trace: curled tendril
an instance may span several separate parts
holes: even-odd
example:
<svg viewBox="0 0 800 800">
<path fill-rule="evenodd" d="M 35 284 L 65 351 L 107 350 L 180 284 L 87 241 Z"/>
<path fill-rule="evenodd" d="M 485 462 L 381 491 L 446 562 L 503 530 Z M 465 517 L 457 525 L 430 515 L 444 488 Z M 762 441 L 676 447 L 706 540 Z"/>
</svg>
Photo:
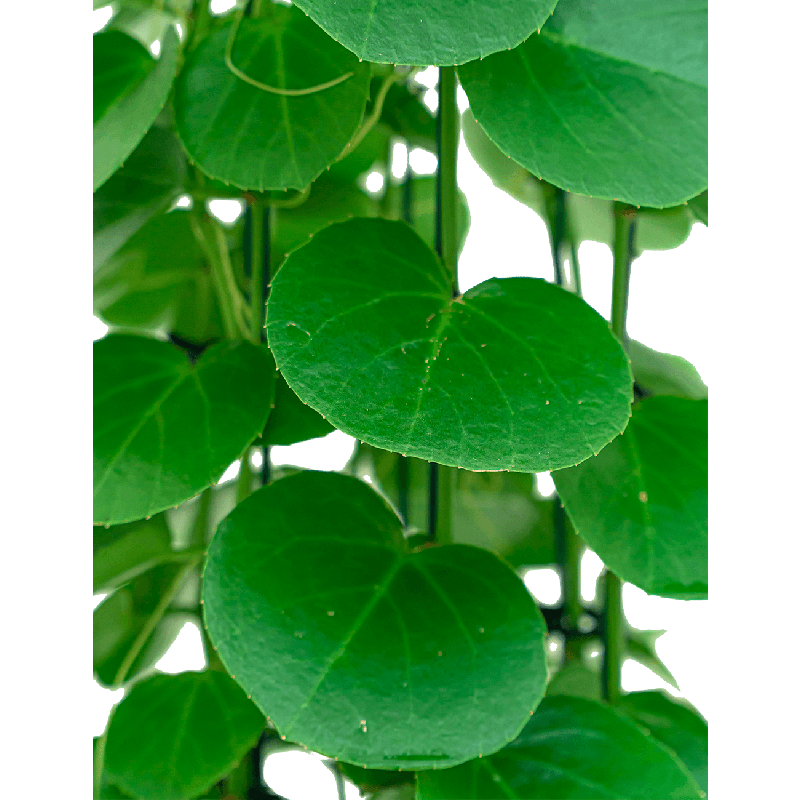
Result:
<svg viewBox="0 0 800 800">
<path fill-rule="evenodd" d="M 303 96 L 317 93 L 342 83 L 354 75 L 352 71 L 343 74 L 327 82 L 314 86 L 301 89 L 288 89 L 271 86 L 256 80 L 245 73 L 234 64 L 232 58 L 233 48 L 240 24 L 244 14 L 244 5 L 238 12 L 226 45 L 224 60 L 227 67 L 236 77 L 262 91 L 283 96 Z"/>
</svg>

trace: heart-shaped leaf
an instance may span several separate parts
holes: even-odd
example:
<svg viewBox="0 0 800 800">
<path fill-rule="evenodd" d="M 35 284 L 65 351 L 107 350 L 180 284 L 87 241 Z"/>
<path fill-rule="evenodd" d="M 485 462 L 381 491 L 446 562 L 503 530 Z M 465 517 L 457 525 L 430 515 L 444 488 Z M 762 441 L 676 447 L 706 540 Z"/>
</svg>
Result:
<svg viewBox="0 0 800 800">
<path fill-rule="evenodd" d="M 268 337 L 279 369 L 294 392 L 339 429 L 378 447 L 472 470 L 542 471 L 575 464 L 599 451 L 626 426 L 630 411 L 632 384 L 628 360 L 604 319 L 584 302 L 563 289 L 533 278 L 491 279 L 453 299 L 449 279 L 437 257 L 407 225 L 394 221 L 356 219 L 326 228 L 289 256 L 274 279 L 267 312 Z"/>
<path fill-rule="evenodd" d="M 127 335 L 111 335 L 94 344 L 94 512 L 95 522 L 116 523 L 133 521 L 181 503 L 218 480 L 229 465 L 263 429 L 269 412 L 274 388 L 274 374 L 268 354 L 263 349 L 246 342 L 216 345 L 206 350 L 195 366 L 190 363 L 179 349 L 168 343 Z"/>
<path fill-rule="evenodd" d="M 707 597 L 708 477 L 707 460 L 708 444 L 707 401 L 664 396 L 646 398 L 635 407 L 627 430 L 598 455 L 573 468 L 554 472 L 553 477 L 560 497 L 577 531 L 611 570 L 621 578 L 652 594 L 683 599 Z"/>
<path fill-rule="evenodd" d="M 684 0 L 664 0 L 654 9 L 652 0 L 612 0 L 598 4 L 590 0 L 560 0 L 554 16 L 542 30 L 514 49 L 459 67 L 459 76 L 478 123 L 503 152 L 537 176 L 570 192 L 660 208 L 685 202 L 707 187 L 707 13 L 704 3 L 687 8 Z"/>
<path fill-rule="evenodd" d="M 660 691 L 649 691 L 632 693 L 621 697 L 617 708 L 628 715 L 655 738 L 672 750 L 688 768 L 700 787 L 706 792 L 708 791 L 708 727 L 706 722 L 696 710 L 688 705 L 676 702 Z"/>
<path fill-rule="evenodd" d="M 705 797 L 685 766 L 668 750 L 622 714 L 601 703 L 577 697 L 553 696 L 545 699 L 518 738 L 498 753 L 448 770 L 420 772 L 417 777 L 417 800 L 496 800 L 501 797 L 522 800 L 604 800 L 611 797 L 620 800 L 650 800 L 668 798 L 675 800 L 692 800 Z"/>
<path fill-rule="evenodd" d="M 520 579 L 491 553 L 462 544 L 408 551 L 399 520 L 367 485 L 351 477 L 332 473 L 303 472 L 263 488 L 239 504 L 220 526 L 210 545 L 203 581 L 204 614 L 208 630 L 224 665 L 284 736 L 321 753 L 367 767 L 398 769 L 446 767 L 500 748 L 519 732 L 545 691 L 544 619 Z"/>
<path fill-rule="evenodd" d="M 132 38 L 119 31 L 107 31 L 94 35 L 94 169 L 93 188 L 97 189 L 114 173 L 142 139 L 167 101 L 177 69 L 178 41 L 175 31 L 170 28 L 164 37 L 159 60 L 154 64 L 146 49 Z"/>
<path fill-rule="evenodd" d="M 307 94 L 286 96 L 252 84 L 233 72 L 225 62 L 226 47 L 233 32 L 230 24 L 211 35 L 191 53 L 176 85 L 174 105 L 179 134 L 192 160 L 208 175 L 247 190 L 303 189 L 335 161 L 360 126 L 368 94 L 370 68 L 330 38 L 297 9 L 269 5 L 258 19 L 244 19 L 239 27 L 231 55 L 233 65 L 252 80 L 281 91 L 304 91 L 347 76 L 337 84 Z"/>
<path fill-rule="evenodd" d="M 208 671 L 154 676 L 136 685 L 114 711 L 109 724 L 105 753 L 105 768 L 110 781 L 141 800 L 185 800 L 196 797 L 230 772 L 255 743 L 265 724 L 264 718 L 233 680 L 223 673 Z"/>
<path fill-rule="evenodd" d="M 467 3 L 450 0 L 428 0 L 424 4 L 414 0 L 351 0 L 344 6 L 336 0 L 298 0 L 294 2 L 336 40 L 365 60 L 378 63 L 425 65 L 455 65 L 516 46 L 542 25 L 553 10 L 556 0 L 507 0 L 502 3 L 471 2 Z"/>
</svg>

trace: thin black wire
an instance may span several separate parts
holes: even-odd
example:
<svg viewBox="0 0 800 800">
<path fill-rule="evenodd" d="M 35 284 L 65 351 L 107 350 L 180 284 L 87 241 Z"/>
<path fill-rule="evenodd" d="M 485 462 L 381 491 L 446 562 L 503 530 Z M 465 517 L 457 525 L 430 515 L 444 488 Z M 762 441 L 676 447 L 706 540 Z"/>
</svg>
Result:
<svg viewBox="0 0 800 800">
<path fill-rule="evenodd" d="M 266 313 L 266 304 L 269 296 L 271 277 L 271 245 L 272 211 L 271 206 L 267 205 L 263 208 L 263 233 L 261 266 L 263 273 L 260 330 L 260 338 L 262 343 L 266 341 L 264 325 Z M 262 486 L 269 483 L 271 475 L 270 446 L 265 444 L 261 446 L 262 462 L 260 480 Z"/>
</svg>

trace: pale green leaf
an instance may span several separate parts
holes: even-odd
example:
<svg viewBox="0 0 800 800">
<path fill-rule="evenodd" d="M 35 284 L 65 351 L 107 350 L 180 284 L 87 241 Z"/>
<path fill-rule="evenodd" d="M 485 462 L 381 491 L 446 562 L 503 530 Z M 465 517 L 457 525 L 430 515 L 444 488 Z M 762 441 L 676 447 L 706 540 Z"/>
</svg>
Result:
<svg viewBox="0 0 800 800">
<path fill-rule="evenodd" d="M 526 278 L 490 279 L 456 298 L 451 297 L 449 281 L 438 259 L 410 228 L 401 222 L 356 219 L 326 228 L 288 257 L 273 281 L 267 312 L 268 337 L 279 369 L 294 392 L 339 429 L 375 446 L 445 464 L 475 470 L 541 471 L 575 464 L 599 451 L 624 428 L 629 417 L 632 385 L 628 360 L 603 319 L 578 297 L 541 280 Z"/>
<path fill-rule="evenodd" d="M 707 89 L 705 69 L 707 54 L 706 3 L 693 0 L 668 0 L 654 6 L 651 0 L 617 0 L 599 5 L 588 0 L 561 0 L 546 27 L 513 50 L 459 67 L 459 76 L 477 121 L 495 144 L 505 153 L 536 176 L 570 192 L 658 208 L 681 204 L 707 187 Z"/>
<path fill-rule="evenodd" d="M 216 345 L 205 351 L 195 366 L 189 362 L 179 349 L 168 343 L 134 336 L 112 335 L 94 344 L 94 514 L 96 522 L 113 523 L 133 521 L 181 503 L 218 480 L 229 465 L 263 429 L 269 413 L 274 385 L 274 374 L 266 350 L 246 342 Z"/>
<path fill-rule="evenodd" d="M 708 443 L 707 401 L 664 396 L 647 398 L 635 406 L 627 430 L 596 456 L 573 468 L 554 472 L 553 477 L 561 500 L 578 533 L 617 576 L 652 594 L 683 599 L 707 597 L 708 481 L 707 453 Z"/>
<path fill-rule="evenodd" d="M 144 56 L 153 61 L 143 46 L 119 31 L 107 31 L 94 36 L 95 65 L 94 70 L 95 93 L 94 130 L 94 167 L 93 188 L 97 189 L 114 173 L 131 153 L 151 126 L 167 101 L 177 69 L 178 39 L 174 29 L 169 29 L 163 40 L 160 57 L 155 64 L 149 65 L 144 61 Z M 132 55 L 135 51 L 139 53 L 139 60 L 135 61 Z"/>
<path fill-rule="evenodd" d="M 105 754 L 105 768 L 111 781 L 141 800 L 189 800 L 209 788 L 233 769 L 256 741 L 265 724 L 264 718 L 231 678 L 221 672 L 206 671 L 154 676 L 136 685 L 113 712 L 109 726 Z"/>
<path fill-rule="evenodd" d="M 499 752 L 451 769 L 421 772 L 417 777 L 417 800 L 516 800 L 699 800 L 704 794 L 683 764 L 667 749 L 622 714 L 601 703 L 577 697 L 553 696 L 545 699 L 517 739 Z"/>
<path fill-rule="evenodd" d="M 627 344 L 635 381 L 648 393 L 658 395 L 670 395 L 700 400 L 708 397 L 708 388 L 693 365 L 681 357 L 657 351 L 647 347 L 636 340 L 630 339 Z"/>
<path fill-rule="evenodd" d="M 229 24 L 214 33 L 191 52 L 176 84 L 174 105 L 179 134 L 191 158 L 207 175 L 248 190 L 304 189 L 336 160 L 360 126 L 368 94 L 370 71 L 368 63 L 361 63 L 297 10 L 270 4 L 259 19 L 246 19 L 241 22 L 232 52 L 232 63 L 251 79 L 279 90 L 303 90 L 331 82 L 346 74 L 350 76 L 333 86 L 299 96 L 285 96 L 253 85 L 232 72 L 225 61 L 225 50 L 233 28 Z"/>
<path fill-rule="evenodd" d="M 400 521 L 366 484 L 341 474 L 305 472 L 264 487 L 239 504 L 223 522 L 211 542 L 203 578 L 203 607 L 207 629 L 225 666 L 286 738 L 326 755 L 376 769 L 413 769 L 449 766 L 498 749 L 518 734 L 545 690 L 544 620 L 522 582 L 507 565 L 486 551 L 460 544 L 408 551 Z"/>
<path fill-rule="evenodd" d="M 499 3 L 488 0 L 428 0 L 424 3 L 417 0 L 350 0 L 345 4 L 332 0 L 296 0 L 295 4 L 304 11 L 327 32 L 362 59 L 379 63 L 426 65 L 450 65 L 459 64 L 516 46 L 542 25 L 553 10 L 556 0 L 509 0 Z"/>
</svg>

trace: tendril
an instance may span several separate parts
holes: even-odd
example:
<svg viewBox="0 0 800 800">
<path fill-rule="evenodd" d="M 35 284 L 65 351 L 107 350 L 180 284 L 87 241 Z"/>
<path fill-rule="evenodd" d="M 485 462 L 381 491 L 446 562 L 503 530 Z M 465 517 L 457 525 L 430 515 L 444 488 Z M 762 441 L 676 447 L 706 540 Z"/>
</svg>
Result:
<svg viewBox="0 0 800 800">
<path fill-rule="evenodd" d="M 314 94 L 336 86 L 353 76 L 354 72 L 350 71 L 322 84 L 301 89 L 287 89 L 268 85 L 256 80 L 237 67 L 233 62 L 232 57 L 233 48 L 240 24 L 244 14 L 244 6 L 242 6 L 237 14 L 228 39 L 224 55 L 224 60 L 227 67 L 236 77 L 262 91 L 283 96 L 302 96 Z"/>
</svg>

